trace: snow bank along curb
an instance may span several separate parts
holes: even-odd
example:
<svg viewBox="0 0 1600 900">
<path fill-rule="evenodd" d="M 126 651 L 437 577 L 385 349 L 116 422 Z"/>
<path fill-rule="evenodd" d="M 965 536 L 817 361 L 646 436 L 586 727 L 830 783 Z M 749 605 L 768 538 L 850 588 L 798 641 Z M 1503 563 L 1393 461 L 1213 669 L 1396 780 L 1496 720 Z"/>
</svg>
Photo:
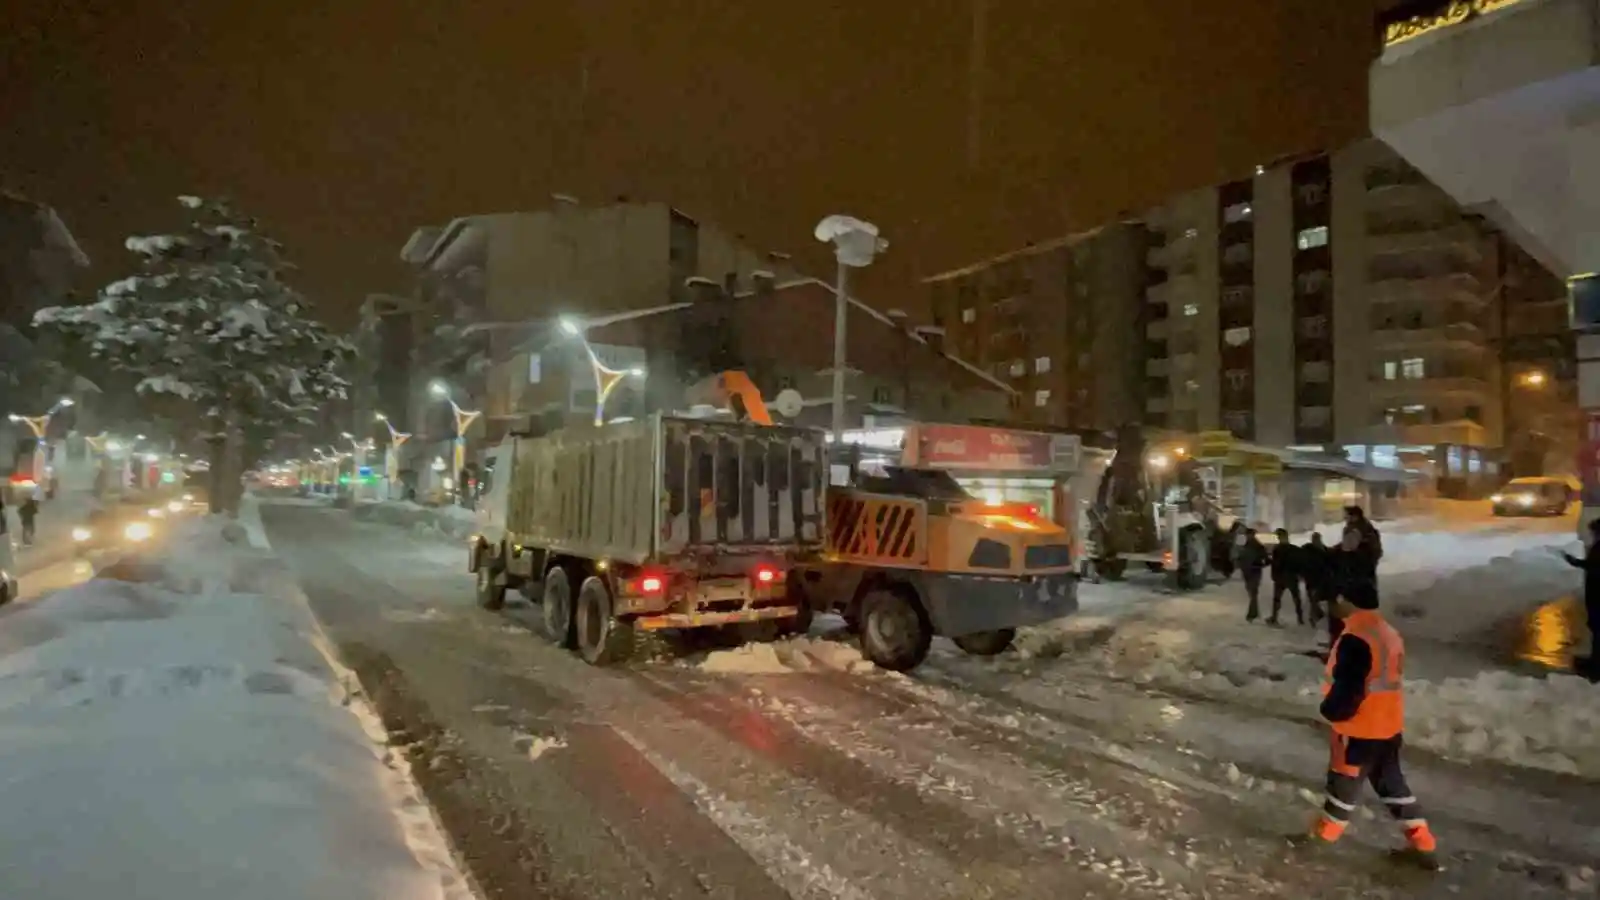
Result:
<svg viewBox="0 0 1600 900">
<path fill-rule="evenodd" d="M 458 540 L 465 540 L 476 532 L 475 512 L 458 506 L 429 507 L 405 501 L 389 502 L 361 502 L 352 507 L 351 514 L 357 519 L 382 523 L 407 529 L 420 536 Z"/>
<path fill-rule="evenodd" d="M 130 580 L 97 579 L 0 614 L 0 766 L 27 776 L 0 781 L 0 822 L 10 839 L 0 849 L 9 894 L 39 898 L 113 897 L 135 882 L 148 896 L 191 897 L 200 883 L 206 895 L 247 898 L 336 896 L 356 900 L 469 900 L 473 895 L 403 767 L 386 758 L 360 708 L 349 702 L 339 669 L 316 644 L 323 639 L 302 595 L 275 559 L 258 550 L 230 546 L 221 532 L 241 525 L 210 518 L 173 522 L 172 553 L 116 567 Z"/>
<path fill-rule="evenodd" d="M 447 836 L 447 832 L 426 799 L 412 772 L 410 763 L 405 754 L 384 751 L 377 754 L 389 771 L 387 789 L 395 801 L 394 807 L 403 822 L 408 845 L 420 864 L 440 873 L 442 884 L 456 883 L 460 888 L 443 892 L 447 900 L 475 900 L 482 895 L 471 882 Z M 374 748 L 387 748 L 392 738 L 377 712 L 368 701 L 357 674 L 344 663 L 335 645 L 312 611 L 308 597 L 285 572 L 275 585 L 282 599 L 300 611 L 307 637 L 339 684 L 339 700 L 354 716 Z M 239 522 L 248 532 L 251 545 L 258 549 L 270 551 L 270 544 L 261 519 L 259 499 L 248 494 L 241 503 Z"/>
</svg>

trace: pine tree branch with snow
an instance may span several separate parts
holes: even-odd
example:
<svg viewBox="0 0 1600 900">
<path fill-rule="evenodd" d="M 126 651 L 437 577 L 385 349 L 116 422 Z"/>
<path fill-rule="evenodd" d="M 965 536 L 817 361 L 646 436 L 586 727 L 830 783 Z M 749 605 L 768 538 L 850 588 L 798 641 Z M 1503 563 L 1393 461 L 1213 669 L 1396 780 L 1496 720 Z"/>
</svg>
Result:
<svg viewBox="0 0 1600 900">
<path fill-rule="evenodd" d="M 117 373 L 134 381 L 139 395 L 165 395 L 183 401 L 194 412 L 196 425 L 212 435 L 229 437 L 248 422 L 276 426 L 308 419 L 322 404 L 345 397 L 349 386 L 341 372 L 353 354 L 352 346 L 310 316 L 310 303 L 286 281 L 291 269 L 280 244 L 260 232 L 256 221 L 237 213 L 227 201 L 186 196 L 178 199 L 189 220 L 177 233 L 129 237 L 124 246 L 140 259 L 135 274 L 107 285 L 90 305 L 44 308 L 34 316 L 37 326 L 56 329 L 82 342 Z"/>
</svg>

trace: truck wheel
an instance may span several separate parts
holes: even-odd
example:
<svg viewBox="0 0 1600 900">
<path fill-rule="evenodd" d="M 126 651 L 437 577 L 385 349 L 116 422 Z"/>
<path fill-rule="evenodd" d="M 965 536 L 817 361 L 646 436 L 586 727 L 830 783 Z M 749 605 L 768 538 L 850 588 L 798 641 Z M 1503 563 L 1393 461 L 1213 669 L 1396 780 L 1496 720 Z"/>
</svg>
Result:
<svg viewBox="0 0 1600 900">
<path fill-rule="evenodd" d="M 493 566 L 494 558 L 485 553 L 478 563 L 476 575 L 476 597 L 479 606 L 486 610 L 497 611 L 503 609 L 507 591 L 506 584 L 497 583 L 497 571 Z"/>
<path fill-rule="evenodd" d="M 634 630 L 631 623 L 619 620 L 613 615 L 611 597 L 605 583 L 598 577 L 589 577 L 584 582 L 578 596 L 575 627 L 578 651 L 589 664 L 600 666 L 623 661 L 632 656 L 634 647 Z"/>
<path fill-rule="evenodd" d="M 1101 577 L 1106 581 L 1117 581 L 1122 579 L 1126 566 L 1126 561 L 1121 559 L 1105 559 L 1098 562 L 1096 568 Z"/>
<path fill-rule="evenodd" d="M 954 638 L 953 642 L 962 650 L 970 655 L 988 657 L 999 655 L 1011 647 L 1016 635 L 1015 628 L 1005 628 L 992 631 L 979 632 Z"/>
<path fill-rule="evenodd" d="M 560 647 L 571 649 L 575 643 L 574 632 L 573 599 L 569 580 L 566 571 L 558 566 L 546 573 L 541 607 L 546 635 Z"/>
<path fill-rule="evenodd" d="M 879 667 L 892 671 L 907 671 L 919 665 L 927 656 L 933 635 L 931 624 L 918 604 L 903 593 L 890 589 L 876 589 L 863 598 L 860 609 L 860 640 L 863 654 Z"/>
</svg>

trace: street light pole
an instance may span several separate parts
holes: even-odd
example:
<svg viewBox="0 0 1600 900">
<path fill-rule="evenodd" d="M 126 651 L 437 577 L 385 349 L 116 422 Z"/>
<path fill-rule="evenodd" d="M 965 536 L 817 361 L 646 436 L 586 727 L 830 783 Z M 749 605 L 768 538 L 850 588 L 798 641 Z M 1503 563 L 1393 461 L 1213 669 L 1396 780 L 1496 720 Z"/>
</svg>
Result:
<svg viewBox="0 0 1600 900">
<path fill-rule="evenodd" d="M 584 351 L 590 364 L 596 387 L 596 402 L 594 416 L 594 425 L 598 427 L 604 424 L 604 406 L 606 400 L 620 383 L 627 377 L 644 377 L 646 371 L 641 367 L 633 367 L 623 370 L 614 369 L 604 364 L 598 357 L 579 323 L 573 319 L 563 318 L 560 322 L 560 326 L 564 332 L 578 340 Z"/>
<path fill-rule="evenodd" d="M 430 386 L 433 393 L 445 399 L 449 404 L 453 413 L 456 433 L 453 457 L 454 468 L 451 477 L 458 482 L 465 464 L 465 433 L 477 419 L 481 415 L 481 411 L 470 411 L 462 409 L 454 400 L 447 385 L 440 381 L 436 381 Z M 464 486 L 457 484 L 457 494 L 464 496 Z"/>
<path fill-rule="evenodd" d="M 841 441 L 845 426 L 845 373 L 847 362 L 847 335 L 848 313 L 847 272 L 849 268 L 863 268 L 870 265 L 876 255 L 888 249 L 888 242 L 881 238 L 875 225 L 847 215 L 830 215 L 819 222 L 813 233 L 818 241 L 833 244 L 837 263 L 832 392 L 832 441 Z"/>
<path fill-rule="evenodd" d="M 399 450 L 412 435 L 397 430 L 385 414 L 380 412 L 376 414 L 376 419 L 384 423 L 389 433 L 390 441 L 385 450 L 385 478 L 387 499 L 394 500 L 394 484 L 398 480 L 399 464 Z"/>
<path fill-rule="evenodd" d="M 33 468 L 33 478 L 36 485 L 40 484 L 44 476 L 47 463 L 47 435 L 51 418 L 60 410 L 74 405 L 74 401 L 68 397 L 61 397 L 47 412 L 40 416 L 31 417 L 14 414 L 7 415 L 10 422 L 26 424 L 35 437 L 35 444 Z"/>
</svg>

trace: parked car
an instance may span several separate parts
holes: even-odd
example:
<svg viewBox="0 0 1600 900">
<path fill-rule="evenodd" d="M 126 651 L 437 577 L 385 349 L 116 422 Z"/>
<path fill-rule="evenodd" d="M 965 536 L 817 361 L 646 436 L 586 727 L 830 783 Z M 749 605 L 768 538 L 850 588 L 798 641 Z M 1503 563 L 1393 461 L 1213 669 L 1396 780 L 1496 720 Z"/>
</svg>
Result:
<svg viewBox="0 0 1600 900">
<path fill-rule="evenodd" d="M 1517 478 L 1507 483 L 1501 490 L 1490 497 L 1495 516 L 1558 516 L 1565 515 L 1576 497 L 1577 491 L 1566 478 L 1540 476 Z"/>
</svg>

